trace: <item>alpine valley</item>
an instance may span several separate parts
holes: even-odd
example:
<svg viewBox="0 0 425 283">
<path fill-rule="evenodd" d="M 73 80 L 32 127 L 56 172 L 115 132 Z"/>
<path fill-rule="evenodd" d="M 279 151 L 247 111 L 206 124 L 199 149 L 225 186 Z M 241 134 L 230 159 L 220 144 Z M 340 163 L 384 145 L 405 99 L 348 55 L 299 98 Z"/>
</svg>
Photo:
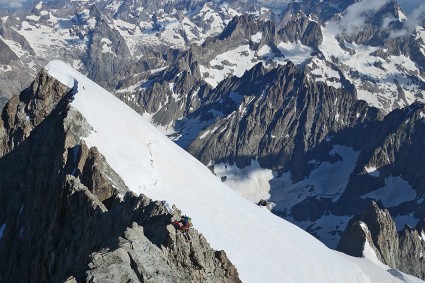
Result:
<svg viewBox="0 0 425 283">
<path fill-rule="evenodd" d="M 425 55 L 425 3 L 411 0 L 301 0 L 297 1 L 273 0 L 55 0 L 36 2 L 21 10 L 0 10 L 0 131 L 0 282 L 384 282 L 420 282 L 425 279 Z M 186 238 L 169 223 L 185 214 L 191 216 L 194 225 Z"/>
</svg>

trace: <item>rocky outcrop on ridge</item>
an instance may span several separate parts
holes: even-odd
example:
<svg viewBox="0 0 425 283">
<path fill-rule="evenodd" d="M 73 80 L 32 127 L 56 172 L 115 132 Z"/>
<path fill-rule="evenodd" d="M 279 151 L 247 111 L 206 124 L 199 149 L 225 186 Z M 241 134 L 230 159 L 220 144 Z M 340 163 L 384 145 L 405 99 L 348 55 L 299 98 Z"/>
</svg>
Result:
<svg viewBox="0 0 425 283">
<path fill-rule="evenodd" d="M 224 252 L 211 249 L 205 238 L 194 229 L 189 232 L 191 241 L 187 241 L 170 223 L 172 219 L 179 218 L 180 213 L 176 207 L 172 212 L 168 210 L 165 203 L 155 202 L 142 195 L 136 196 L 128 190 L 121 178 L 114 172 L 96 148 L 89 148 L 80 138 L 88 135 L 92 129 L 85 120 L 69 103 L 74 92 L 42 71 L 32 85 L 17 97 L 12 98 L 3 112 L 0 127 L 1 150 L 0 165 L 0 259 L 0 282 L 56 282 L 60 281 L 75 282 L 115 282 L 119 281 L 146 282 L 240 282 L 237 271 Z"/>
<path fill-rule="evenodd" d="M 395 224 L 387 209 L 381 209 L 374 201 L 363 214 L 352 219 L 349 223 L 345 232 L 342 236 L 337 249 L 352 256 L 362 257 L 366 243 L 372 249 L 379 260 L 391 267 L 416 276 L 423 279 L 425 278 L 425 259 L 422 254 L 425 248 L 425 239 L 423 239 L 423 230 L 419 230 L 413 229 L 407 226 L 401 232 L 397 232 Z"/>
</svg>

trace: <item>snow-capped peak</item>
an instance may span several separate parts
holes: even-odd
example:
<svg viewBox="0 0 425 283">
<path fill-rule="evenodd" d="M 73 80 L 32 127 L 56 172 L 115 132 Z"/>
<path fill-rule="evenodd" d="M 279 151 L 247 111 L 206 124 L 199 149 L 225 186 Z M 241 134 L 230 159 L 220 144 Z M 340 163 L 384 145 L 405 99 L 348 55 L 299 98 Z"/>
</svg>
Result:
<svg viewBox="0 0 425 283">
<path fill-rule="evenodd" d="M 74 99 L 71 105 L 81 113 L 93 128 L 92 133 L 84 139 L 89 147 L 96 146 L 110 165 L 122 178 L 130 189 L 137 194 L 142 193 L 155 200 L 164 200 L 175 205 L 192 218 L 194 227 L 204 235 L 214 249 L 225 250 L 229 258 L 236 267 L 243 282 L 401 282 L 401 279 L 390 274 L 385 267 L 365 259 L 353 258 L 329 249 L 308 233 L 246 200 L 229 189 L 202 164 L 171 141 L 129 107 L 114 96 L 66 64 L 60 61 L 52 61 L 45 68 L 49 74 L 68 86 L 74 89 Z M 403 274 L 403 282 L 419 282 L 419 280 Z"/>
</svg>

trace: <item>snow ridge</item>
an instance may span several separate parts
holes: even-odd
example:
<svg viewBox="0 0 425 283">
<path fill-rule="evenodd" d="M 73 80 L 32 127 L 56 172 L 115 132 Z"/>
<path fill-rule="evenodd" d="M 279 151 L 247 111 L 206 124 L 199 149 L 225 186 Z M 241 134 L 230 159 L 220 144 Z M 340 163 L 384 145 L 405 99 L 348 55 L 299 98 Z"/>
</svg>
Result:
<svg viewBox="0 0 425 283">
<path fill-rule="evenodd" d="M 79 111 L 93 128 L 91 135 L 84 139 L 89 147 L 96 146 L 111 166 L 122 178 L 128 187 L 137 194 L 142 193 L 155 200 L 164 200 L 175 205 L 192 218 L 194 227 L 204 235 L 214 249 L 225 250 L 229 258 L 237 268 L 242 281 L 248 282 L 375 282 L 383 280 L 387 282 L 403 282 L 398 278 L 393 276 L 382 267 L 366 259 L 356 259 L 329 249 L 316 239 L 301 229 L 244 199 L 227 187 L 202 164 L 167 138 L 142 117 L 114 96 L 63 62 L 53 61 L 45 67 L 49 74 L 70 86 L 72 81 L 75 93 L 71 106 Z M 417 279 L 406 275 L 402 278 L 406 282 L 421 282 Z"/>
</svg>

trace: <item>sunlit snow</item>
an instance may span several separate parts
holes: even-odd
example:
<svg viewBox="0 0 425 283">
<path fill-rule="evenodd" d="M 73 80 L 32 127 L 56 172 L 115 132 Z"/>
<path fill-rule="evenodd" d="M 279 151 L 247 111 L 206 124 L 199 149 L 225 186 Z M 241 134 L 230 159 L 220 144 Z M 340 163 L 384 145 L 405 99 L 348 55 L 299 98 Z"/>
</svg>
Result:
<svg viewBox="0 0 425 283">
<path fill-rule="evenodd" d="M 307 59 L 311 57 L 311 53 L 314 51 L 309 47 L 304 45 L 300 42 L 290 43 L 292 42 L 282 42 L 277 45 L 277 46 L 284 56 L 290 60 L 295 64 L 303 64 Z"/>
<path fill-rule="evenodd" d="M 340 31 L 340 27 L 338 23 L 330 21 L 325 27 L 322 27 L 323 41 L 319 47 L 328 62 L 335 62 L 339 65 L 342 72 L 356 87 L 358 98 L 367 102 L 371 105 L 385 110 L 386 111 L 413 103 L 417 99 L 417 95 L 423 93 L 407 74 L 416 74 L 418 67 L 410 58 L 403 55 L 395 56 L 389 56 L 385 59 L 372 54 L 380 48 L 378 47 L 366 46 L 353 43 L 344 42 L 347 51 L 341 47 L 336 38 Z M 425 78 L 418 75 L 419 80 L 425 82 Z M 321 64 L 316 62 L 317 65 L 322 66 L 324 62 Z M 324 76 L 334 76 L 331 73 Z M 320 68 L 327 73 L 327 69 Z"/>
<path fill-rule="evenodd" d="M 379 177 L 380 175 L 379 169 L 373 166 L 369 167 L 365 167 L 366 172 L 370 175 L 374 177 Z"/>
<path fill-rule="evenodd" d="M 64 63 L 53 60 L 46 68 L 50 74 L 69 86 L 75 86 L 75 96 L 71 105 L 79 111 L 94 129 L 89 137 L 84 138 L 88 146 L 96 146 L 114 170 L 121 176 L 128 187 L 136 193 L 143 193 L 155 200 L 167 200 L 170 204 L 174 204 L 186 214 L 191 216 L 195 228 L 201 232 L 215 249 L 223 249 L 236 267 L 243 282 L 376 282 L 380 281 L 393 282 L 403 282 L 386 271 L 387 267 L 379 266 L 369 260 L 353 258 L 329 249 L 308 233 L 248 201 L 231 190 L 218 179 L 202 164 L 167 138 L 124 103 Z M 405 282 L 421 282 L 410 276 L 404 275 Z M 76 83 L 70 83 L 75 79 Z"/>
</svg>

